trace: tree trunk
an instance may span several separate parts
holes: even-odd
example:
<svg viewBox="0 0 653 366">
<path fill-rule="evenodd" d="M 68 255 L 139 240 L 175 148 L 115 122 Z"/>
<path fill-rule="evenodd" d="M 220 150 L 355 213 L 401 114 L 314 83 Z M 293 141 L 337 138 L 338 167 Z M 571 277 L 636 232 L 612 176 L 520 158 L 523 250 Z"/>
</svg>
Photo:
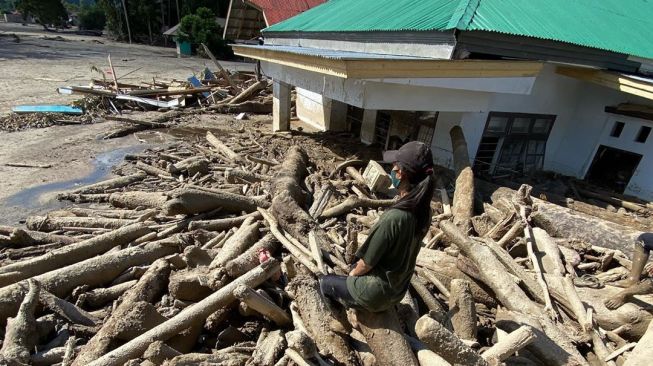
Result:
<svg viewBox="0 0 653 366">
<path fill-rule="evenodd" d="M 173 192 L 173 198 L 165 203 L 162 210 L 165 215 L 172 216 L 180 214 L 191 215 L 211 211 L 220 208 L 226 212 L 240 212 L 244 211 L 249 212 L 256 211 L 257 207 L 261 207 L 265 208 L 269 207 L 269 203 L 263 200 L 226 192 L 209 192 L 204 190 L 185 188 Z"/>
<path fill-rule="evenodd" d="M 273 255 L 279 250 L 280 244 L 274 237 L 272 234 L 268 234 L 240 255 L 226 264 L 225 269 L 228 275 L 233 278 L 239 277 L 241 275 L 254 268 L 259 264 L 258 253 L 262 250 L 267 250 Z"/>
<path fill-rule="evenodd" d="M 549 366 L 570 365 L 568 366 L 581 365 L 589 365 L 586 361 L 575 349 L 566 335 L 556 328 L 550 321 L 546 321 L 544 317 L 537 318 L 542 312 L 527 315 L 516 311 L 511 311 L 499 308 L 496 315 L 497 327 L 508 332 L 513 332 L 523 326 L 529 326 L 535 334 L 535 340 L 526 348 L 538 358 L 538 360 Z M 569 351 L 574 349 L 574 353 Z"/>
<path fill-rule="evenodd" d="M 475 305 L 471 292 L 469 281 L 455 279 L 451 282 L 449 302 L 449 306 L 454 333 L 460 338 L 464 340 L 469 340 L 476 341 L 477 337 L 477 325 Z"/>
<path fill-rule="evenodd" d="M 594 245 L 612 249 L 617 249 L 627 253 L 632 253 L 632 246 L 636 239 L 642 232 L 637 230 L 586 215 L 572 210 L 548 203 L 535 202 L 534 205 L 535 212 L 531 215 L 533 221 L 540 227 L 544 229 L 551 235 L 555 237 L 561 237 L 581 240 Z"/>
<path fill-rule="evenodd" d="M 107 229 L 117 229 L 135 222 L 132 220 L 116 219 L 89 217 L 57 217 L 29 216 L 26 221 L 26 225 L 30 230 L 45 231 L 52 231 L 61 230 L 66 227 L 102 228 Z"/>
<path fill-rule="evenodd" d="M 240 255 L 248 248 L 252 246 L 257 241 L 259 233 L 259 222 L 254 222 L 254 218 L 248 218 L 242 225 L 236 233 L 232 237 L 228 239 L 220 250 L 217 256 L 213 260 L 210 265 L 210 268 L 222 267 Z"/>
<path fill-rule="evenodd" d="M 334 331 L 333 326 L 339 323 L 338 317 L 333 312 L 320 293 L 318 282 L 312 278 L 305 276 L 297 276 L 288 285 L 287 290 L 293 297 L 298 307 L 301 318 L 309 332 L 324 355 L 332 357 L 338 363 L 344 365 L 357 365 L 358 363 L 354 354 L 345 338 L 341 333 Z"/>
<path fill-rule="evenodd" d="M 281 327 L 284 327 L 291 324 L 292 320 L 286 311 L 282 309 L 274 303 L 257 292 L 246 286 L 240 285 L 234 291 L 234 295 L 237 299 L 246 304 L 254 310 L 272 320 L 276 324 Z"/>
<path fill-rule="evenodd" d="M 483 353 L 482 357 L 489 362 L 496 360 L 502 362 L 515 353 L 533 342 L 536 336 L 533 329 L 528 326 L 521 326 L 520 328 L 510 333 L 504 338 Z"/>
<path fill-rule="evenodd" d="M 160 192 L 152 192 L 130 191 L 131 192 L 112 193 L 109 197 L 109 202 L 115 207 L 133 209 L 141 207 L 158 209 L 162 207 L 164 203 L 168 200 L 167 196 Z"/>
<path fill-rule="evenodd" d="M 34 315 L 39 299 L 40 285 L 37 281 L 29 280 L 29 292 L 26 293 L 20 305 L 17 315 L 13 318 L 9 318 L 0 353 L 0 361 L 3 360 L 9 364 L 15 364 L 20 365 L 29 364 L 30 358 L 30 353 L 36 342 L 36 320 Z"/>
<path fill-rule="evenodd" d="M 146 263 L 151 263 L 158 258 L 175 253 L 179 250 L 181 242 L 164 241 L 149 243 L 142 247 L 134 247 L 92 258 L 49 272 L 33 277 L 46 290 L 60 297 L 65 297 L 75 288 L 82 285 L 87 285 L 91 287 L 100 286 L 110 282 L 128 268 Z M 0 289 L 0 324 L 4 324 L 7 318 L 18 310 L 20 300 L 26 293 L 27 281 L 23 281 Z"/>
<path fill-rule="evenodd" d="M 474 180 L 474 175 L 470 163 L 467 145 L 463 131 L 458 125 L 449 130 L 452 142 L 454 170 L 456 177 L 456 187 L 453 199 L 452 212 L 454 219 L 454 223 L 462 229 L 464 233 L 468 233 L 471 228 L 471 219 L 474 214 L 474 197 L 475 193 Z"/>
<path fill-rule="evenodd" d="M 187 328 L 199 319 L 203 320 L 216 311 L 234 301 L 233 290 L 240 284 L 256 287 L 265 281 L 274 273 L 279 270 L 279 264 L 276 260 L 271 259 L 212 294 L 203 300 L 186 308 L 174 317 L 114 350 L 91 362 L 88 366 L 114 366 L 121 365 L 131 359 L 140 357 L 152 342 L 167 340 Z"/>
<path fill-rule="evenodd" d="M 653 322 L 651 322 L 648 327 L 647 331 L 637 344 L 630 354 L 623 366 L 638 366 L 650 364 L 650 363 L 653 358 Z"/>
<path fill-rule="evenodd" d="M 393 307 L 392 309 L 377 313 L 373 313 L 365 310 L 356 310 L 356 317 L 358 325 L 379 365 L 392 365 L 417 366 L 418 364 L 409 344 L 406 340 L 400 326 L 399 320 Z"/>
<path fill-rule="evenodd" d="M 193 230 L 202 229 L 217 232 L 230 229 L 233 227 L 240 226 L 247 218 L 251 217 L 259 221 L 262 217 L 259 211 L 255 211 L 246 215 L 230 218 L 225 218 L 213 220 L 203 220 L 192 221 L 189 225 L 189 230 Z"/>
<path fill-rule="evenodd" d="M 416 333 L 420 340 L 426 344 L 431 350 L 452 364 L 456 364 L 472 366 L 488 366 L 488 363 L 476 352 L 468 346 L 463 343 L 458 337 L 445 328 L 438 322 L 426 315 L 418 320 L 416 326 Z"/>
<path fill-rule="evenodd" d="M 73 366 L 86 365 L 99 357 L 108 351 L 113 340 L 118 336 L 119 326 L 130 310 L 135 307 L 137 302 L 152 302 L 166 287 L 171 268 L 169 263 L 165 260 L 157 260 L 139 280 L 137 284 L 125 293 L 120 304 L 112 313 L 110 318 L 106 321 L 96 335 L 92 338 L 87 343 L 74 361 Z"/>
<path fill-rule="evenodd" d="M 3 276 L 0 282 L 0 287 L 59 268 L 82 261 L 103 253 L 116 246 L 120 246 L 125 245 L 138 238 L 150 232 L 150 231 L 144 224 L 134 224 L 113 231 L 105 234 L 102 234 L 90 239 L 66 246 L 43 255 L 7 265 L 0 268 L 0 274 L 16 273 L 10 277 Z"/>
</svg>

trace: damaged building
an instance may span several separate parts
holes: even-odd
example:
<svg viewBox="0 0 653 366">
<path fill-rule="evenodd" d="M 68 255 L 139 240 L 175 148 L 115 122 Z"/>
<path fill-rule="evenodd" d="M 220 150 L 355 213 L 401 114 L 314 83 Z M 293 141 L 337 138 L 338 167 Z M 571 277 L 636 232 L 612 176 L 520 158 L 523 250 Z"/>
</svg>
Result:
<svg viewBox="0 0 653 366">
<path fill-rule="evenodd" d="M 653 20 L 641 15 L 653 13 L 653 4 L 639 1 L 630 2 L 552 1 L 547 2 L 468 0 L 401 1 L 333 0 L 263 30 L 265 45 L 234 45 L 235 54 L 260 61 L 263 72 L 274 80 L 274 130 L 289 130 L 291 114 L 291 89 L 296 89 L 296 113 L 301 120 L 322 130 L 355 132 L 363 143 L 377 143 L 389 149 L 409 140 L 419 140 L 431 144 L 437 164 L 452 166 L 450 131 L 456 125 L 464 130 L 473 167 L 478 173 L 496 176 L 549 171 L 577 178 L 646 200 L 653 200 L 653 139 L 650 134 L 653 123 L 653 79 L 647 76 L 653 69 L 653 40 L 647 35 Z"/>
</svg>

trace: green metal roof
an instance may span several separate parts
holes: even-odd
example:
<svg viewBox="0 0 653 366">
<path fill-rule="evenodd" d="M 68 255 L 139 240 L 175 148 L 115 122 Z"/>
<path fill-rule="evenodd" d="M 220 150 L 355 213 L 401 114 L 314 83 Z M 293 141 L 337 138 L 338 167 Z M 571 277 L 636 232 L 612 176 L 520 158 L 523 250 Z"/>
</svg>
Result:
<svg viewBox="0 0 653 366">
<path fill-rule="evenodd" d="M 264 32 L 351 32 L 374 31 L 443 31 L 456 29 L 463 31 L 489 31 L 558 41 L 653 59 L 653 37 L 649 34 L 653 28 L 653 1 L 647 0 L 331 0 L 325 3 L 278 24 L 266 28 Z"/>
</svg>

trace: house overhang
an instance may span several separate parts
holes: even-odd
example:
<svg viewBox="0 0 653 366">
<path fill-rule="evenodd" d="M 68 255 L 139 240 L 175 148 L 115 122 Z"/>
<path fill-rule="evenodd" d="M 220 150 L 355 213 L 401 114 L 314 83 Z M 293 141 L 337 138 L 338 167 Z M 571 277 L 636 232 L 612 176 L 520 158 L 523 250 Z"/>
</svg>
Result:
<svg viewBox="0 0 653 366">
<path fill-rule="evenodd" d="M 237 45 L 232 45 L 235 54 L 241 56 L 308 71 L 349 79 L 402 78 L 490 78 L 513 77 L 530 77 L 537 76 L 543 67 L 543 63 L 532 61 L 456 60 L 445 60 L 417 57 L 374 54 L 369 53 L 337 51 L 302 47 L 265 45 L 261 46 Z"/>
<path fill-rule="evenodd" d="M 623 92 L 651 100 L 653 100 L 653 79 L 646 78 L 638 76 L 608 71 L 584 68 L 576 67 L 567 67 L 560 66 L 555 70 L 558 74 L 589 82 Z"/>
</svg>

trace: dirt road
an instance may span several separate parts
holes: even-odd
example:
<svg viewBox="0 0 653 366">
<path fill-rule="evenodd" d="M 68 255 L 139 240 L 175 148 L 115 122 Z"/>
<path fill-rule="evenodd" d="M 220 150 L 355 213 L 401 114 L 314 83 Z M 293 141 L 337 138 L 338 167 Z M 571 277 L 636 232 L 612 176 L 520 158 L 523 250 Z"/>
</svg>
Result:
<svg viewBox="0 0 653 366">
<path fill-rule="evenodd" d="M 12 106 L 24 104 L 37 104 L 67 103 L 79 97 L 58 95 L 55 88 L 70 85 L 87 85 L 92 78 L 102 78 L 100 73 L 91 71 L 91 67 L 95 66 L 106 73 L 108 69 L 107 55 L 111 54 L 113 64 L 120 81 L 127 83 L 154 79 L 165 80 L 184 80 L 189 76 L 201 72 L 206 66 L 215 70 L 213 63 L 208 59 L 196 58 L 177 58 L 174 48 L 155 47 L 138 44 L 127 44 L 114 42 L 103 37 L 82 36 L 45 32 L 35 25 L 24 26 L 13 23 L 0 23 L 0 116 L 9 113 Z M 222 65 L 232 70 L 249 71 L 253 70 L 253 64 L 223 61 Z M 21 41 L 17 42 L 13 34 L 17 35 Z"/>
<path fill-rule="evenodd" d="M 156 79 L 162 80 L 183 79 L 212 65 L 212 61 L 198 58 L 176 58 L 175 49 L 118 43 L 99 37 L 64 35 L 43 32 L 37 25 L 24 27 L 19 24 L 0 23 L 0 115 L 9 114 L 13 105 L 68 103 L 80 97 L 58 95 L 56 87 L 71 85 L 87 85 L 92 77 L 101 78 L 99 73 L 90 71 L 93 65 L 106 71 L 108 67 L 107 56 L 110 52 L 118 77 L 135 71 L 119 80 L 128 83 Z M 112 140 L 102 140 L 97 137 L 116 127 L 116 123 L 105 122 L 96 124 L 80 126 L 58 126 L 12 133 L 0 132 L 0 220 L 0 224 L 15 224 L 29 215 L 57 208 L 56 193 L 79 184 L 86 184 L 110 174 L 112 167 L 122 161 L 125 154 L 139 151 L 153 143 L 169 141 L 169 136 L 157 132 L 148 137 L 141 133 L 140 139 L 134 135 Z M 249 71 L 253 69 L 251 64 L 231 62 L 223 62 L 223 66 L 233 70 Z M 24 163 L 47 166 L 48 168 L 7 167 L 7 164 Z M 13 34 L 19 36 L 20 42 L 16 43 Z"/>
</svg>

